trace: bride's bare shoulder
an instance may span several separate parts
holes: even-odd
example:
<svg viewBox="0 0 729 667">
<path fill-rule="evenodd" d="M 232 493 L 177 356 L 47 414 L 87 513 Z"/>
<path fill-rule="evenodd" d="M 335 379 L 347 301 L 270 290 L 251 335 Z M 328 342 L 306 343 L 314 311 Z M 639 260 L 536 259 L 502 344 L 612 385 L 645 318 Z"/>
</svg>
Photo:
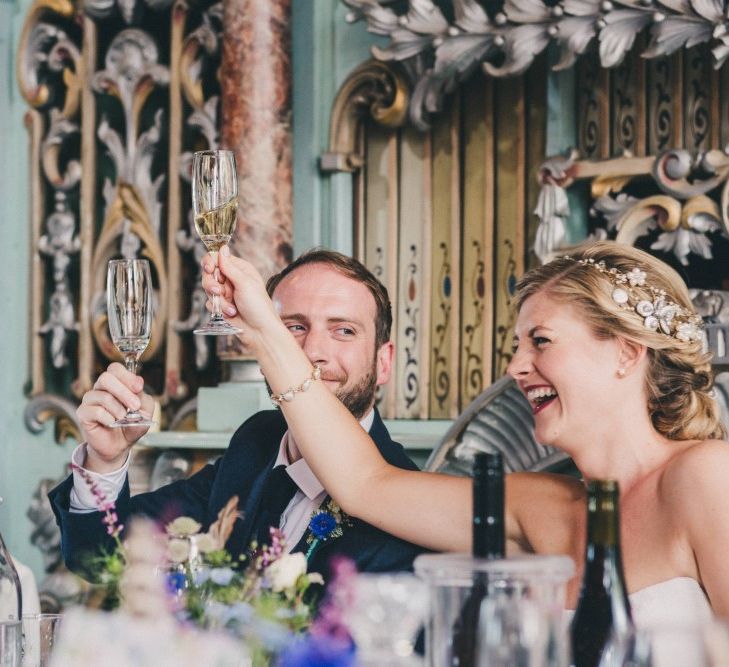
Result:
<svg viewBox="0 0 729 667">
<path fill-rule="evenodd" d="M 702 487 L 709 491 L 716 486 L 723 494 L 729 470 L 729 442 L 722 440 L 707 440 L 684 443 L 679 452 L 669 460 L 662 476 L 662 486 L 675 500 L 683 497 L 682 490 L 695 495 Z"/>
</svg>

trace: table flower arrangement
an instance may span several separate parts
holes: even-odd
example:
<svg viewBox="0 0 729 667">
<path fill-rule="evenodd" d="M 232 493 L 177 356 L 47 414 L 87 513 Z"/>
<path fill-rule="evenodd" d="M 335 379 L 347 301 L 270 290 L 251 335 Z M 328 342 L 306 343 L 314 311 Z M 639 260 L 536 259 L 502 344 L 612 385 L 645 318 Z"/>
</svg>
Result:
<svg viewBox="0 0 729 667">
<path fill-rule="evenodd" d="M 109 535 L 114 539 L 115 549 L 95 559 L 93 566 L 103 594 L 102 608 L 126 610 L 138 616 L 146 614 L 150 608 L 160 609 L 160 589 L 168 613 L 178 626 L 195 628 L 206 633 L 223 633 L 245 647 L 251 666 L 277 664 L 286 667 L 315 664 L 345 667 L 353 663 L 353 645 L 340 618 L 346 581 L 354 569 L 345 563 L 337 567 L 339 586 L 330 586 L 330 594 L 321 606 L 319 618 L 315 621 L 316 601 L 324 581 L 320 574 L 307 572 L 307 559 L 304 553 L 286 553 L 284 537 L 278 529 L 271 529 L 270 544 L 260 546 L 253 542 L 247 556 L 235 559 L 223 548 L 239 515 L 237 497 L 232 497 L 207 532 L 201 532 L 202 525 L 188 517 L 180 517 L 169 523 L 156 539 L 160 554 L 150 562 L 150 529 L 144 538 L 122 540 L 122 529 L 113 502 L 108 501 L 99 487 L 82 469 L 77 469 L 85 479 L 96 499 Z M 334 539 L 346 520 L 336 507 L 327 507 L 313 518 L 319 530 L 313 532 L 315 540 Z M 156 581 L 165 582 L 159 589 Z"/>
</svg>

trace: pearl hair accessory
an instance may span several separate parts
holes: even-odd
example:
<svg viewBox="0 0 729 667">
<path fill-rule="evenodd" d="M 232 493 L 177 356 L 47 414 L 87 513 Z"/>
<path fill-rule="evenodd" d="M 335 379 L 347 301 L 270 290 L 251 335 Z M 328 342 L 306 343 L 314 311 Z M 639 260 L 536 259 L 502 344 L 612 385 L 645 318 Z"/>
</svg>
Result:
<svg viewBox="0 0 729 667">
<path fill-rule="evenodd" d="M 685 342 L 701 340 L 702 318 L 696 313 L 668 299 L 666 291 L 646 284 L 646 272 L 636 267 L 624 274 L 615 268 L 608 268 L 604 261 L 596 262 L 593 258 L 575 259 L 565 255 L 565 258 L 586 266 L 592 266 L 609 280 L 614 288 L 611 294 L 613 300 L 621 309 L 635 312 L 643 318 L 644 326 L 649 330 L 659 332 Z M 636 293 L 635 287 L 641 287 L 650 293 L 652 297 L 649 301 Z"/>
</svg>

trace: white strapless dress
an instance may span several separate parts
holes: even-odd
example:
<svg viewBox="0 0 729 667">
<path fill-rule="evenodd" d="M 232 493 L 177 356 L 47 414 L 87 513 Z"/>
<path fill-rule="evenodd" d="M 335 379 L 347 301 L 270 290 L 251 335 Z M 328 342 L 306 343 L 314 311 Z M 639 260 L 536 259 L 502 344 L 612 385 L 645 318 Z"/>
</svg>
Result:
<svg viewBox="0 0 729 667">
<path fill-rule="evenodd" d="M 688 577 L 676 577 L 647 587 L 635 592 L 629 596 L 633 620 L 636 628 L 649 636 L 652 655 L 652 664 L 656 667 L 701 667 L 708 664 L 726 664 L 722 662 L 715 663 L 707 662 L 704 653 L 703 637 L 700 629 L 708 625 L 713 617 L 713 612 L 706 596 L 697 581 Z M 566 615 L 570 622 L 574 612 L 570 609 Z"/>
<path fill-rule="evenodd" d="M 713 636 L 707 628 L 713 617 L 713 612 L 706 596 L 697 581 L 688 577 L 677 577 L 646 587 L 629 595 L 634 623 L 637 629 L 646 631 L 650 639 L 652 663 L 655 667 L 698 667 L 714 665 L 726 666 L 725 638 L 718 638 L 721 645 L 709 646 Z M 718 658 L 716 651 L 721 652 L 722 658 Z"/>
<path fill-rule="evenodd" d="M 676 577 L 647 587 L 637 591 L 629 596 L 634 623 L 638 629 L 648 629 L 666 627 L 700 626 L 710 621 L 713 615 L 709 601 L 697 581 L 689 577 Z"/>
</svg>

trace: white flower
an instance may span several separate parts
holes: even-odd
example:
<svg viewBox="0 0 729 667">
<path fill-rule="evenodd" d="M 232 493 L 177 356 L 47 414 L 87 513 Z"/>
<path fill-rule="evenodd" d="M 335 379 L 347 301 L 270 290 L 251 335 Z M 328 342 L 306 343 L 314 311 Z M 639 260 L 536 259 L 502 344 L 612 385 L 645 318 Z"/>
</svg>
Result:
<svg viewBox="0 0 729 667">
<path fill-rule="evenodd" d="M 304 553 L 295 553 L 291 554 L 285 554 L 273 562 L 267 569 L 267 574 L 271 582 L 271 587 L 274 592 L 281 592 L 287 589 L 294 587 L 299 577 L 306 573 L 307 565 L 307 561 Z"/>
<path fill-rule="evenodd" d="M 180 536 L 192 535 L 198 533 L 201 528 L 201 524 L 189 517 L 183 516 L 177 518 L 166 526 L 166 532 L 171 535 Z"/>
<path fill-rule="evenodd" d="M 634 287 L 637 286 L 644 286 L 646 277 L 646 272 L 643 271 L 636 267 L 629 271 L 626 275 L 630 285 Z"/>
<path fill-rule="evenodd" d="M 323 585 L 324 581 L 323 576 L 319 573 L 314 572 L 308 575 L 308 580 L 309 584 L 319 584 Z"/>
<path fill-rule="evenodd" d="M 169 540 L 167 550 L 167 558 L 173 563 L 183 563 L 189 558 L 191 546 L 189 540 L 175 538 Z"/>
<path fill-rule="evenodd" d="M 697 325 L 691 322 L 685 322 L 678 325 L 675 335 L 677 339 L 687 342 L 696 340 L 700 340 L 701 336 L 699 328 Z"/>
<path fill-rule="evenodd" d="M 208 533 L 202 533 L 204 534 L 197 535 L 195 539 L 197 548 L 199 552 L 204 554 L 209 553 L 216 550 L 220 548 L 218 544 L 215 539 Z"/>
<path fill-rule="evenodd" d="M 674 303 L 662 297 L 658 297 L 652 302 L 644 300 L 639 302 L 635 308 L 636 312 L 644 318 L 644 323 L 645 327 L 653 331 L 660 330 L 663 334 L 671 335 L 672 320 L 677 315 L 678 306 Z"/>
</svg>

